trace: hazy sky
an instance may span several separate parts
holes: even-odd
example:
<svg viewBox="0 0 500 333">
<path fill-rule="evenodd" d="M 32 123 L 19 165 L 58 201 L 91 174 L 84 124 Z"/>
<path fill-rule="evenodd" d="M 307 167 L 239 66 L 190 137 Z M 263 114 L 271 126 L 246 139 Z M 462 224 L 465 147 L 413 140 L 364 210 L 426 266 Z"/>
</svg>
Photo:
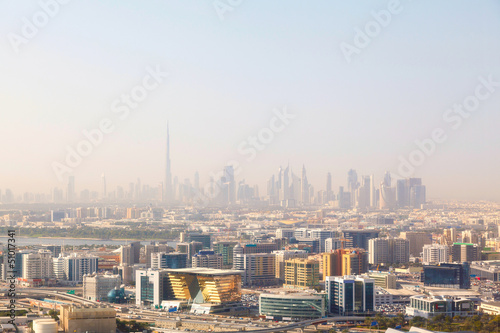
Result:
<svg viewBox="0 0 500 333">
<path fill-rule="evenodd" d="M 47 191 L 54 186 L 64 187 L 53 171 L 53 162 L 65 163 L 67 146 L 75 148 L 85 137 L 81 132 L 98 127 L 101 120 L 109 118 L 115 128 L 74 170 L 77 190 L 99 188 L 101 174 L 106 173 L 109 188 L 126 184 L 140 177 L 143 183 L 158 184 L 164 178 L 166 121 L 170 122 L 172 172 L 182 180 L 199 171 L 202 184 L 230 160 L 239 161 L 242 171 L 236 178 L 260 185 L 261 194 L 265 193 L 265 182 L 280 166 L 289 163 L 298 175 L 303 163 L 316 190 L 324 189 L 327 171 L 332 172 L 334 188 L 345 184 L 347 169 L 356 168 L 359 174 L 374 174 L 378 183 L 386 170 L 398 173 L 400 155 L 407 158 L 417 147 L 414 141 L 429 138 L 434 129 L 441 128 L 447 137 L 412 173 L 426 183 L 429 198 L 500 200 L 500 86 L 489 85 L 491 92 L 463 122 L 443 120 L 447 110 L 475 95 L 478 88 L 485 95 L 488 87 L 480 87 L 480 77 L 500 82 L 500 1 L 482 1 L 402 1 L 386 26 L 376 23 L 373 13 L 388 9 L 391 1 L 306 1 L 232 0 L 232 11 L 218 13 L 212 0 L 113 1 L 75 0 L 52 8 L 53 14 L 45 23 L 40 3 L 52 1 L 0 1 L 0 81 L 1 139 L 0 189 L 11 188 L 15 191 Z M 296 117 L 250 161 L 237 150 L 249 136 L 256 136 L 274 117 L 273 109 L 284 108 Z M 170 74 L 124 119 L 113 111 L 113 103 L 142 83 L 148 69 L 158 68 Z M 372 28 L 367 46 L 355 39 L 367 26 Z M 355 47 L 359 46 L 348 62 L 340 45 Z M 36 33 L 28 27 L 33 23 L 41 25 Z M 221 0 L 215 4 L 228 6 L 229 0 Z"/>
</svg>

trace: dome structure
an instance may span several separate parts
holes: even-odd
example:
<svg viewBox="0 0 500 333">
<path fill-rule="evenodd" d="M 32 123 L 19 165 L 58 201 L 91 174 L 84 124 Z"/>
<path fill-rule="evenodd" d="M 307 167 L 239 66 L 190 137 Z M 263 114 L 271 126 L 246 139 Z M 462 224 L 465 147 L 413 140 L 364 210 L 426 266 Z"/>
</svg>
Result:
<svg viewBox="0 0 500 333">
<path fill-rule="evenodd" d="M 125 291 L 123 287 L 121 288 L 116 287 L 109 292 L 107 296 L 108 298 L 108 302 L 113 303 L 123 303 L 125 300 Z"/>
</svg>

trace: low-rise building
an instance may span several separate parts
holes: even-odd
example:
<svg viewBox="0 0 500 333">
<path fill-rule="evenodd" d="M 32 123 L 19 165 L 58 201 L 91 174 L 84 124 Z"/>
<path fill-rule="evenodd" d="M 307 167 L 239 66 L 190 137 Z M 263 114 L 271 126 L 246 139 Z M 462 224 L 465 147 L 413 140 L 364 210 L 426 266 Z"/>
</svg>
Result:
<svg viewBox="0 0 500 333">
<path fill-rule="evenodd" d="M 421 295 L 411 297 L 410 304 L 406 308 L 406 314 L 410 316 L 420 316 L 429 319 L 438 315 L 443 315 L 452 317 L 457 316 L 473 316 L 478 313 L 475 308 L 475 305 L 473 300 L 465 298 L 460 298 L 442 297 L 438 296 L 430 297 Z"/>
<path fill-rule="evenodd" d="M 159 270 L 155 269 L 141 270 L 137 270 L 136 285 L 136 304 L 159 308 L 166 301 L 179 301 L 183 303 L 191 304 L 191 312 L 213 313 L 218 311 L 222 311 L 241 304 L 241 271 L 200 268 L 185 268 L 183 269 L 167 269 Z"/>
<path fill-rule="evenodd" d="M 410 297 L 418 293 L 412 292 L 408 290 L 398 289 L 399 290 L 393 289 L 387 289 L 376 287 L 375 290 L 375 305 L 378 306 L 386 304 L 396 304 L 403 305 L 410 304 Z"/>
<path fill-rule="evenodd" d="M 83 297 L 89 300 L 96 301 L 109 301 L 107 296 L 110 291 L 121 286 L 121 279 L 120 275 L 104 274 L 97 274 L 95 273 L 90 275 L 84 275 L 83 280 Z"/>
<path fill-rule="evenodd" d="M 271 294 L 267 293 L 265 294 L 261 294 L 259 300 L 259 311 L 260 315 L 264 315 L 273 319 L 280 320 L 291 318 L 292 320 L 299 319 L 321 318 L 325 316 L 326 312 L 326 294 L 290 293 Z"/>
<path fill-rule="evenodd" d="M 367 275 L 375 281 L 375 285 L 382 288 L 389 289 L 396 289 L 397 285 L 397 279 L 396 275 L 387 272 L 371 272 Z"/>
<path fill-rule="evenodd" d="M 492 315 L 500 315 L 500 302 L 482 302 L 480 306 L 480 310 L 485 313 Z"/>
<path fill-rule="evenodd" d="M 470 271 L 471 275 L 474 275 L 482 279 L 486 279 L 495 282 L 500 282 L 500 260 L 492 260 L 490 261 L 480 261 L 472 262 L 470 267 Z"/>
<path fill-rule="evenodd" d="M 421 276 L 421 282 L 424 282 L 424 286 L 434 287 L 451 288 L 470 289 L 470 268 L 469 263 L 465 262 L 461 264 L 457 263 L 441 263 L 437 265 L 423 265 L 424 272 Z"/>
<path fill-rule="evenodd" d="M 75 333 L 98 332 L 116 332 L 116 309 L 109 307 L 77 307 L 70 305 L 62 305 L 60 313 L 60 328 L 66 333 Z"/>
</svg>

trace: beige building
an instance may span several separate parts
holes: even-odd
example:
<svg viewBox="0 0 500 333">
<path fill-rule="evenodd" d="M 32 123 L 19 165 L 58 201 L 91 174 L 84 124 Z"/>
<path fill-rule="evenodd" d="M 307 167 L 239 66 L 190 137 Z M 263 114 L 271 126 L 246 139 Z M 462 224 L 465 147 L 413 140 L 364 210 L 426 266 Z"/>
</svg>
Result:
<svg viewBox="0 0 500 333">
<path fill-rule="evenodd" d="M 386 289 L 396 289 L 397 287 L 397 279 L 396 275 L 387 273 L 370 273 L 368 274 L 369 278 L 370 278 L 374 280 L 376 286 Z"/>
<path fill-rule="evenodd" d="M 45 250 L 39 250 L 39 253 L 33 253 L 27 254 L 22 256 L 23 276 L 21 276 L 25 279 L 39 279 L 52 278 L 54 274 L 53 271 L 53 263 L 52 252 Z"/>
<path fill-rule="evenodd" d="M 296 258 L 285 261 L 285 280 L 284 287 L 307 289 L 311 289 L 319 284 L 319 261 L 315 260 L 311 260 L 302 258 Z"/>
<path fill-rule="evenodd" d="M 407 263 L 409 260 L 409 241 L 405 239 L 399 238 L 375 238 L 369 240 L 369 247 L 368 251 L 369 255 L 369 263 L 373 265 L 384 264 L 390 264 Z"/>
<path fill-rule="evenodd" d="M 233 261 L 233 265 L 235 270 L 243 271 L 242 278 L 242 282 L 244 286 L 262 286 L 275 285 L 277 281 L 275 277 L 275 255 L 271 253 L 252 253 L 250 254 L 234 254 Z"/>
<path fill-rule="evenodd" d="M 488 314 L 493 315 L 500 315 L 500 302 L 482 302 L 480 306 L 481 311 Z"/>
<path fill-rule="evenodd" d="M 110 291 L 121 285 L 121 279 L 120 275 L 116 275 L 108 274 L 99 275 L 95 273 L 91 275 L 84 275 L 83 280 L 83 298 L 94 301 L 103 301 L 107 302 L 108 298 L 107 296 Z"/>
<path fill-rule="evenodd" d="M 116 333 L 116 311 L 114 308 L 102 307 L 78 307 L 66 305 L 61 306 L 60 321 L 60 328 L 66 333 L 84 333 L 88 332 L 103 333 Z"/>
<path fill-rule="evenodd" d="M 420 257 L 423 250 L 424 245 L 428 244 L 432 244 L 432 238 L 430 233 L 424 232 L 401 232 L 400 236 L 401 238 L 409 240 L 409 246 L 410 256 L 416 257 Z"/>
<path fill-rule="evenodd" d="M 285 281 L 285 261 L 295 258 L 308 258 L 308 253 L 304 250 L 281 250 L 277 251 L 272 251 L 275 256 L 275 266 L 276 278 L 281 281 Z"/>
<path fill-rule="evenodd" d="M 223 258 L 222 254 L 217 254 L 213 251 L 200 251 L 199 253 L 194 255 L 191 260 L 192 262 L 192 268 L 201 268 L 222 269 L 223 267 Z"/>
<path fill-rule="evenodd" d="M 166 253 L 173 252 L 173 248 L 167 245 L 163 244 L 158 244 L 160 245 L 145 245 L 144 248 L 145 260 L 146 268 L 151 268 L 151 258 L 153 253 L 166 252 Z"/>
</svg>

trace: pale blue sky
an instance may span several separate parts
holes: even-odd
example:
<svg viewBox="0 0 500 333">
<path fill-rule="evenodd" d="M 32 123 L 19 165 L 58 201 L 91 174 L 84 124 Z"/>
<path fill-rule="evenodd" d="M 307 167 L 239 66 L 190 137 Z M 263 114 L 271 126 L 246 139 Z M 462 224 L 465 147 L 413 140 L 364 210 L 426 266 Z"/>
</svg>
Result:
<svg viewBox="0 0 500 333">
<path fill-rule="evenodd" d="M 428 138 L 434 128 L 442 127 L 449 136 L 413 175 L 423 178 L 431 198 L 454 199 L 500 199 L 500 154 L 500 87 L 456 130 L 442 120 L 444 112 L 455 103 L 461 103 L 479 84 L 478 77 L 491 75 L 500 82 L 500 1 L 401 1 L 402 11 L 348 64 L 339 48 L 342 42 L 353 43 L 356 27 L 362 28 L 373 19 L 370 13 L 387 8 L 389 1 L 244 1 L 220 21 L 212 1 L 120 1 L 74 0 L 67 4 L 16 53 L 8 39 L 10 33 L 21 34 L 23 16 L 29 19 L 41 9 L 38 1 L 0 1 L 0 81 L 1 139 L 0 189 L 11 188 L 17 191 L 44 191 L 59 184 L 50 164 L 55 161 L 64 162 L 66 145 L 75 146 L 83 137 L 81 130 L 95 128 L 101 119 L 109 117 L 117 127 L 74 171 L 78 191 L 84 188 L 99 189 L 100 174 L 106 172 L 109 186 L 124 185 L 138 177 L 153 186 L 163 180 L 165 123 L 170 120 L 172 172 L 182 180 L 199 170 L 202 183 L 229 160 L 240 160 L 243 172 L 237 177 L 260 185 L 261 194 L 265 193 L 265 181 L 281 166 L 289 161 L 298 174 L 303 163 L 316 190 L 323 189 L 327 171 L 332 172 L 335 190 L 345 183 L 347 169 L 356 168 L 359 175 L 374 173 L 378 182 L 386 169 L 397 173 L 399 155 L 407 156 L 416 147 L 413 141 Z M 147 67 L 157 65 L 171 74 L 165 83 L 152 92 L 128 118 L 122 121 L 110 111 L 112 102 L 141 82 Z M 241 142 L 267 125 L 273 116 L 272 110 L 285 106 L 297 117 L 252 161 L 248 163 L 236 148 Z"/>
</svg>

